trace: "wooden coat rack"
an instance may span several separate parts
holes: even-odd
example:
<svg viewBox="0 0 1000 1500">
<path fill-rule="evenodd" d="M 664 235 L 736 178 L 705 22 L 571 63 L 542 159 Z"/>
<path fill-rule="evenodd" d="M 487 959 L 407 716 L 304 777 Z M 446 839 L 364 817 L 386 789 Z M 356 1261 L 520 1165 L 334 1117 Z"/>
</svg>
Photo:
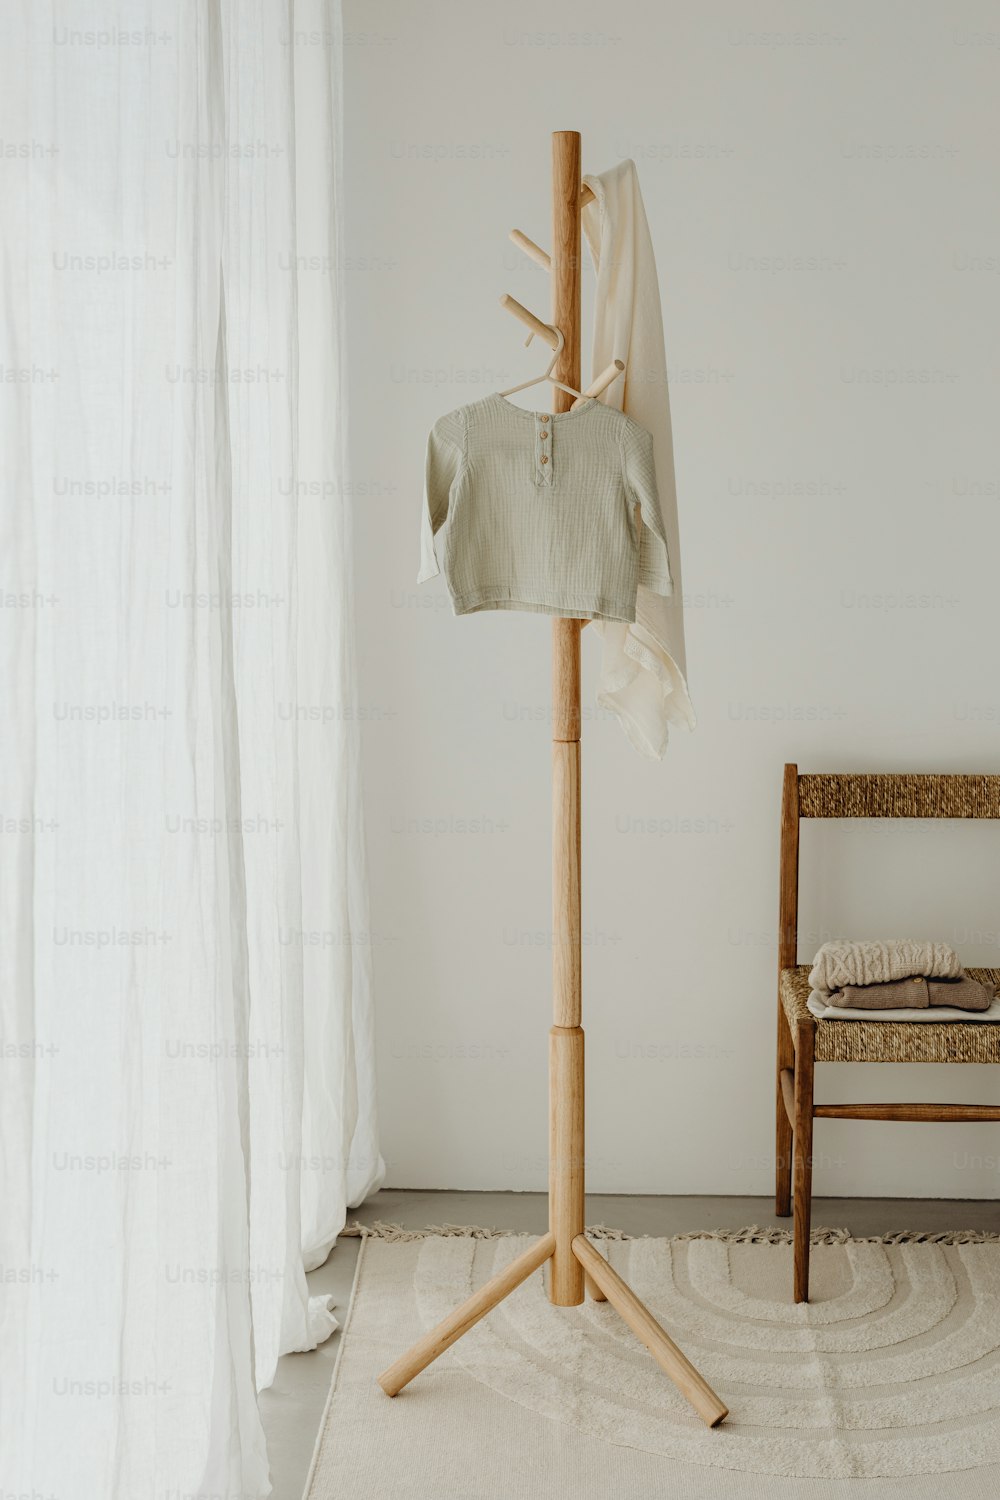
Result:
<svg viewBox="0 0 1000 1500">
<path fill-rule="evenodd" d="M 728 1415 L 725 1405 L 620 1276 L 585 1236 L 584 1035 L 581 1025 L 581 900 L 580 647 L 582 620 L 561 617 L 552 621 L 553 707 L 553 1025 L 550 1032 L 550 1108 L 549 1231 L 420 1340 L 378 1378 L 387 1395 L 393 1396 L 536 1270 L 549 1262 L 548 1295 L 555 1306 L 575 1306 L 583 1303 L 585 1283 L 593 1299 L 609 1301 L 710 1428 Z M 552 136 L 553 244 L 551 257 L 516 229 L 510 236 L 529 256 L 551 272 L 553 317 L 548 325 L 509 296 L 502 303 L 554 350 L 564 338 L 553 375 L 566 384 L 580 390 L 581 308 L 581 209 L 594 195 L 582 182 L 580 134 L 561 130 Z M 583 394 L 596 397 L 622 370 L 616 360 Z M 555 386 L 553 408 L 557 414 L 572 409 L 573 396 Z"/>
</svg>

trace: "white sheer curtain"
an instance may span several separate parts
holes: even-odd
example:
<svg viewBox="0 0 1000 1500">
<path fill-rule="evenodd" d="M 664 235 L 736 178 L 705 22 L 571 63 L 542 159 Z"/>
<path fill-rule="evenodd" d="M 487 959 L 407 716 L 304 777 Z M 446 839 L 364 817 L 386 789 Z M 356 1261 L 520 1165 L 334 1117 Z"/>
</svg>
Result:
<svg viewBox="0 0 1000 1500">
<path fill-rule="evenodd" d="M 343 486 L 339 281 L 339 12 L 334 0 L 9 0 L 0 13 L 3 255 L 2 433 L 0 843 L 0 1489 L 78 1500 L 267 1495 L 267 1462 L 255 1400 L 283 1351 L 310 1348 L 335 1326 L 329 1309 L 309 1301 L 304 1269 L 323 1260 L 352 1205 L 378 1184 L 348 525 Z"/>
</svg>

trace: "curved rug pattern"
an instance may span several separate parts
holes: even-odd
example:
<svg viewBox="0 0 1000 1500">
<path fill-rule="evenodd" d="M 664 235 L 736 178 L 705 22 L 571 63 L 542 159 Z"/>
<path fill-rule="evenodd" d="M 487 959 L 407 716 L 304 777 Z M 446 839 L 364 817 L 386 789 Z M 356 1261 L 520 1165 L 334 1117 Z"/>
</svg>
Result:
<svg viewBox="0 0 1000 1500">
<path fill-rule="evenodd" d="M 812 1302 L 797 1307 L 791 1300 L 791 1246 L 707 1238 L 597 1241 L 601 1249 L 727 1402 L 731 1415 L 721 1427 L 709 1433 L 606 1302 L 565 1309 L 551 1306 L 538 1273 L 458 1342 L 446 1357 L 506 1400 L 608 1441 L 704 1467 L 800 1478 L 887 1478 L 973 1469 L 1000 1460 L 1000 1243 L 820 1243 L 812 1249 Z M 429 1328 L 526 1247 L 530 1237 L 481 1238 L 430 1236 L 420 1245 L 414 1287 L 421 1324 Z"/>
</svg>

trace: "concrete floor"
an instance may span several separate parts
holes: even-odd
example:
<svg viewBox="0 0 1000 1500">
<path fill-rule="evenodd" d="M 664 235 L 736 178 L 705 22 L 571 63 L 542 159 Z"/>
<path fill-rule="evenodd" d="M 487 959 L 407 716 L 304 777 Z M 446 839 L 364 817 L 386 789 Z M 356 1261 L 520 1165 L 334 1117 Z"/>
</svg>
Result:
<svg viewBox="0 0 1000 1500">
<path fill-rule="evenodd" d="M 260 1396 L 270 1459 L 274 1500 L 300 1500 L 328 1393 L 339 1342 L 339 1333 L 311 1353 L 289 1355 L 280 1360 L 274 1385 Z M 491 1192 L 444 1192 L 384 1189 L 350 1216 L 363 1224 L 383 1220 L 418 1229 L 444 1223 L 497 1227 L 511 1232 L 542 1232 L 547 1226 L 547 1201 L 544 1195 Z M 755 1197 L 670 1197 L 595 1195 L 588 1195 L 587 1222 L 611 1224 L 629 1233 L 663 1236 L 699 1229 L 737 1228 L 753 1224 L 790 1227 L 791 1221 L 773 1216 L 773 1200 Z M 856 1235 L 880 1234 L 895 1230 L 1000 1229 L 1000 1206 L 993 1201 L 815 1198 L 812 1223 L 816 1227 L 846 1227 Z M 325 1264 L 308 1277 L 312 1294 L 331 1293 L 340 1322 L 346 1314 L 358 1251 L 358 1239 L 341 1239 Z"/>
</svg>

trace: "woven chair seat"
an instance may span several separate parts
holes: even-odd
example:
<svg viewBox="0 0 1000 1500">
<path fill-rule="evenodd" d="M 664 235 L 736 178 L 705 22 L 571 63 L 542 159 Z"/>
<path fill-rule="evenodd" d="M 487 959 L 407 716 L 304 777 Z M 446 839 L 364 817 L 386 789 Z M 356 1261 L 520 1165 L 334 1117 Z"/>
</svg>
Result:
<svg viewBox="0 0 1000 1500">
<path fill-rule="evenodd" d="M 782 969 L 780 976 L 780 999 L 794 1036 L 800 1022 L 810 1022 L 815 1028 L 815 1062 L 1000 1063 L 1000 1022 L 915 1022 L 824 1020 L 814 1017 L 806 1005 L 810 991 L 809 976 L 811 965 Z M 995 986 L 1000 985 L 1000 968 L 969 968 L 969 976 Z"/>
</svg>

